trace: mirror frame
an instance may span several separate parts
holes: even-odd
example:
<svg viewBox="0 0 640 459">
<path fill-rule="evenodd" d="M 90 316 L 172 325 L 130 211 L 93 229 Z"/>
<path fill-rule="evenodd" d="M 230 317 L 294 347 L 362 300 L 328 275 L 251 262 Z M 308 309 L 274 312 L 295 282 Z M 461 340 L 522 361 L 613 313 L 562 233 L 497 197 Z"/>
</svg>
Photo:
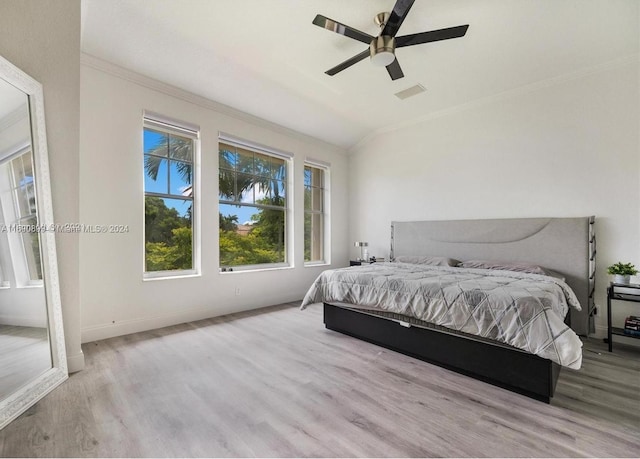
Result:
<svg viewBox="0 0 640 459">
<path fill-rule="evenodd" d="M 47 314 L 47 320 L 52 366 L 49 370 L 27 383 L 6 398 L 0 401 L 0 430 L 68 378 L 68 370 L 67 365 L 56 253 L 55 232 L 51 231 L 40 232 L 40 246 Z M 43 225 L 53 225 L 54 221 L 51 195 L 46 134 L 43 90 L 41 84 L 0 56 L 0 78 L 25 93 L 28 97 L 31 131 L 32 153 L 34 167 L 38 224 Z"/>
</svg>

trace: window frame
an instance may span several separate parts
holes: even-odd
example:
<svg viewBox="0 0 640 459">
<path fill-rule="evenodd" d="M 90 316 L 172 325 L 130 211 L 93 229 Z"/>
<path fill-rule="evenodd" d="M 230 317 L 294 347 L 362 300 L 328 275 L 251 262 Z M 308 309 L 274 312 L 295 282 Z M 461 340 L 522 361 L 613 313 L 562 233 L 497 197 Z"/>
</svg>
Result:
<svg viewBox="0 0 640 459">
<path fill-rule="evenodd" d="M 11 260 L 11 255 L 10 251 L 8 247 L 9 241 L 8 243 L 7 233 L 8 229 L 4 217 L 4 212 L 3 214 L 1 199 L 0 202 L 0 225 L 3 229 L 3 231 L 0 231 L 0 289 L 5 289 L 10 288 L 10 282 L 5 272 L 5 268 L 3 266 L 3 260 Z M 0 162 L 0 166 L 2 165 Z"/>
<path fill-rule="evenodd" d="M 36 255 L 32 252 L 30 257 L 25 246 L 24 235 L 29 233 L 9 230 L 11 226 L 26 226 L 33 225 L 34 227 L 38 224 L 37 201 L 34 202 L 36 212 L 24 216 L 20 215 L 20 206 L 17 195 L 20 185 L 15 183 L 15 171 L 12 162 L 26 154 L 30 155 L 31 161 L 32 173 L 35 174 L 35 168 L 33 152 L 30 141 L 11 148 L 13 152 L 4 156 L 0 162 L 0 167 L 6 167 L 8 176 L 8 188 L 0 200 L 0 205 L 4 207 L 1 212 L 2 223 L 6 225 L 6 240 L 0 243 L 0 253 L 4 253 L 5 257 L 10 260 L 10 265 L 5 267 L 12 272 L 1 271 L 4 276 L 0 282 L 0 287 L 6 288 L 11 286 L 11 280 L 7 277 L 12 277 L 16 288 L 42 287 L 44 284 L 42 268 L 42 243 L 39 232 L 35 231 L 38 241 L 39 261 L 32 257 Z M 37 270 L 36 262 L 40 263 L 40 278 L 33 278 L 33 269 Z M 33 188 L 34 200 L 37 192 L 34 174 Z M 35 223 L 28 223 L 27 220 L 35 218 Z"/>
<path fill-rule="evenodd" d="M 192 196 L 191 197 L 192 268 L 186 269 L 147 271 L 146 266 L 146 232 L 145 209 L 147 196 L 156 197 L 163 199 L 180 199 L 187 200 L 184 195 L 171 194 L 171 190 L 169 186 L 170 176 L 170 161 L 188 163 L 187 161 L 172 158 L 167 155 L 167 189 L 170 193 L 146 192 L 144 183 L 145 177 L 144 165 L 141 176 L 143 181 L 142 186 L 142 204 L 143 208 L 142 217 L 142 272 L 144 281 L 170 279 L 188 277 L 196 277 L 201 275 L 200 207 L 200 160 L 201 134 L 199 126 L 145 110 L 143 116 L 142 134 L 143 138 L 142 159 L 148 156 L 144 149 L 144 131 L 148 129 L 170 135 L 191 139 L 193 143 L 191 183 Z"/>
<path fill-rule="evenodd" d="M 35 167 L 32 149 L 30 145 L 15 153 L 9 160 L 11 191 L 14 207 L 14 217 L 13 224 L 25 227 L 34 226 L 38 225 L 37 203 L 36 200 Z M 25 235 L 32 234 L 30 231 L 19 234 L 22 256 L 26 268 L 25 285 L 32 286 L 39 286 L 43 284 L 43 279 L 41 253 L 41 245 L 39 233 L 36 230 L 35 235 L 38 240 L 38 260 L 34 251 L 27 249 L 27 241 L 25 241 Z M 19 202 L 20 200 L 19 195 L 22 191 L 27 195 L 28 185 L 22 186 L 16 182 L 16 168 L 11 164 L 20 157 L 22 159 L 24 155 L 29 155 L 31 163 L 31 170 L 33 177 L 31 185 L 34 209 L 29 208 L 29 214 L 22 215 Z M 38 267 L 40 271 L 38 274 Z M 36 220 L 30 223 L 34 219 Z"/>
<path fill-rule="evenodd" d="M 221 144 L 225 144 L 233 147 L 276 158 L 284 161 L 286 178 L 282 181 L 285 187 L 285 207 L 264 205 L 257 205 L 253 203 L 244 203 L 236 201 L 221 200 L 218 194 L 218 213 L 221 214 L 221 205 L 227 205 L 245 207 L 251 207 L 257 209 L 271 209 L 284 211 L 284 262 L 252 264 L 234 266 L 225 266 L 221 265 L 220 248 L 220 233 L 218 233 L 218 270 L 219 274 L 225 274 L 286 269 L 294 268 L 293 245 L 293 238 L 294 230 L 292 209 L 294 200 L 293 191 L 293 154 L 225 133 L 219 131 L 217 153 L 218 163 L 217 167 L 218 175 L 217 189 L 220 190 L 220 168 L 219 157 Z"/>
<path fill-rule="evenodd" d="M 303 176 L 304 178 L 304 172 L 307 167 L 314 168 L 322 171 L 323 175 L 322 186 L 318 187 L 311 186 L 314 188 L 320 188 L 322 191 L 322 211 L 307 210 L 303 204 L 303 248 L 305 247 L 305 222 L 307 214 L 322 216 L 322 260 L 304 260 L 305 254 L 303 249 L 303 258 L 305 267 L 323 266 L 331 264 L 331 243 L 330 220 L 330 193 L 331 167 L 330 163 L 309 158 L 305 158 L 303 169 Z M 303 179 L 303 193 L 306 193 L 306 185 Z"/>
</svg>

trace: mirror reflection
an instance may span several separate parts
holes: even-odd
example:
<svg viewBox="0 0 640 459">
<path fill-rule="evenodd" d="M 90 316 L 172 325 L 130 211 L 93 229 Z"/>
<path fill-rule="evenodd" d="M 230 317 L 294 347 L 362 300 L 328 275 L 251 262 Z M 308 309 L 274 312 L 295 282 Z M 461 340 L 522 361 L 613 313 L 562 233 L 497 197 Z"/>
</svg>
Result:
<svg viewBox="0 0 640 459">
<path fill-rule="evenodd" d="M 47 312 L 42 270 L 39 234 L 37 227 L 38 221 L 28 96 L 7 82 L 0 80 L 0 401 L 4 399 L 51 368 L 52 364 L 47 325 Z"/>
</svg>

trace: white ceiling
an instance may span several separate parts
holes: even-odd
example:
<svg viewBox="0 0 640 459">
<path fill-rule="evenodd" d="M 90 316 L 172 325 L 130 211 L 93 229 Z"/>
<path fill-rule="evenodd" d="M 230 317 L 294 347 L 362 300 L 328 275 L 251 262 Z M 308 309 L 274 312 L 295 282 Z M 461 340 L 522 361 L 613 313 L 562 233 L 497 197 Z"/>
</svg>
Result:
<svg viewBox="0 0 640 459">
<path fill-rule="evenodd" d="M 530 84 L 588 69 L 614 60 L 637 55 L 639 48 L 639 3 L 632 0 L 417 0 L 397 36 L 464 24 L 470 24 L 466 37 L 398 49 L 396 54 L 406 77 L 392 82 L 384 68 L 374 67 L 367 59 L 330 78 L 323 72 L 365 49 L 366 45 L 312 25 L 313 18 L 319 13 L 375 36 L 379 31 L 372 18 L 379 12 L 392 10 L 395 0 L 83 0 L 82 51 L 164 82 L 309 135 L 349 148 L 371 132 Z M 428 91 L 401 102 L 393 94 L 419 83 Z"/>
</svg>

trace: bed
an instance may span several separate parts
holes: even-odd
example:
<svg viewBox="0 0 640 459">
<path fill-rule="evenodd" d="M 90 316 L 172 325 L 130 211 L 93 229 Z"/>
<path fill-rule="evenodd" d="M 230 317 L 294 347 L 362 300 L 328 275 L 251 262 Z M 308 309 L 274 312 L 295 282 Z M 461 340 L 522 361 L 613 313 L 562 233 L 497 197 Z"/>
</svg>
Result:
<svg viewBox="0 0 640 459">
<path fill-rule="evenodd" d="M 301 307 L 317 302 L 324 302 L 324 321 L 327 328 L 365 340 L 549 403 L 553 394 L 561 366 L 580 368 L 581 344 L 576 335 L 587 335 L 593 331 L 595 252 L 594 217 L 566 218 L 393 222 L 391 226 L 391 257 L 403 260 L 408 256 L 445 257 L 464 261 L 473 260 L 504 262 L 541 266 L 553 272 L 531 273 L 470 268 L 423 266 L 397 262 L 331 270 L 321 274 L 309 291 Z M 542 344 L 528 343 L 532 335 L 546 335 Z M 524 340 L 516 332 L 526 326 L 529 333 Z M 476 328 L 476 323 L 487 321 L 487 328 Z M 540 309 L 530 314 L 525 311 L 535 306 Z M 441 309 L 439 314 L 433 313 L 429 308 Z M 481 313 L 482 308 L 493 311 Z M 457 310 L 462 304 L 464 313 Z M 536 321 L 528 321 L 535 315 Z"/>
</svg>

